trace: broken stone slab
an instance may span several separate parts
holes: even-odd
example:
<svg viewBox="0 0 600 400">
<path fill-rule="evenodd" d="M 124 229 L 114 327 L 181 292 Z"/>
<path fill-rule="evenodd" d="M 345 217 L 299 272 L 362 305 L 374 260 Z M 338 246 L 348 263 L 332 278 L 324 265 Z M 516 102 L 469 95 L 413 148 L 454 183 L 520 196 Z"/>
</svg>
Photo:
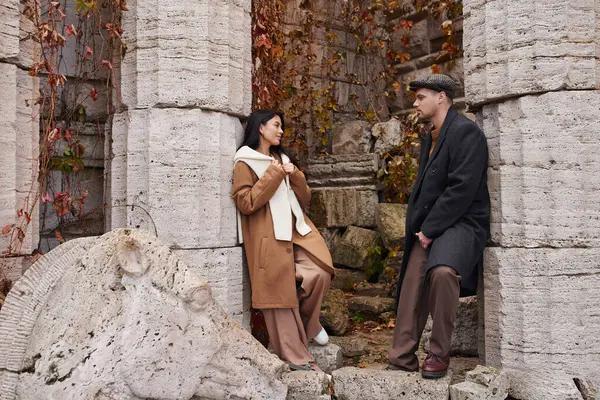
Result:
<svg viewBox="0 0 600 400">
<path fill-rule="evenodd" d="M 378 232 L 380 233 L 384 246 L 389 249 L 403 247 L 406 230 L 405 226 L 407 209 L 408 205 L 404 204 L 386 203 L 381 203 L 377 205 L 376 217 Z"/>
<path fill-rule="evenodd" d="M 376 318 L 381 314 L 385 312 L 389 312 L 394 310 L 395 302 L 393 298 L 383 297 L 355 296 L 348 297 L 348 308 L 351 313 L 360 313 L 360 315 L 368 319 Z"/>
<path fill-rule="evenodd" d="M 333 126 L 331 132 L 332 153 L 337 155 L 348 154 L 361 154 L 370 152 L 373 140 L 371 133 L 371 124 L 366 121 L 356 120 L 354 121 L 338 123 Z"/>
<path fill-rule="evenodd" d="M 335 397 L 339 400 L 363 400 L 367 399 L 388 400 L 404 399 L 409 400 L 447 400 L 449 395 L 450 376 L 435 380 L 424 379 L 419 372 L 410 373 L 406 372 L 368 369 L 362 369 L 354 367 L 346 367 L 332 372 Z"/>
<path fill-rule="evenodd" d="M 466 373 L 466 381 L 455 385 L 450 386 L 450 392 L 451 400 L 505 400 L 508 394 L 509 388 L 509 381 L 508 374 L 494 368 L 479 365 L 473 370 Z"/>
<path fill-rule="evenodd" d="M 460 298 L 455 323 L 455 327 L 452 334 L 451 341 L 451 355 L 474 356 L 478 356 L 478 315 L 477 296 L 470 296 L 468 297 Z M 429 350 L 429 341 L 431 336 L 432 322 L 431 315 L 429 317 L 421 338 L 423 348 L 427 353 Z"/>
<path fill-rule="evenodd" d="M 329 373 L 341 367 L 343 360 L 342 350 L 339 346 L 333 343 L 329 343 L 323 346 L 313 343 L 309 345 L 308 350 L 313 357 L 316 363 L 324 372 Z"/>
<path fill-rule="evenodd" d="M 362 228 L 354 226 L 349 226 L 335 246 L 332 250 L 333 263 L 339 264 L 356 269 L 367 270 L 371 265 L 371 261 L 369 258 L 369 249 L 381 243 L 380 237 L 377 231 Z"/>
<path fill-rule="evenodd" d="M 345 292 L 353 292 L 356 284 L 357 285 L 367 280 L 367 276 L 366 272 L 361 270 L 349 269 L 338 267 L 336 269 L 336 273 L 335 278 L 332 280 L 330 288 L 335 289 L 339 289 Z"/>
<path fill-rule="evenodd" d="M 357 284 L 354 292 L 356 296 L 384 297 L 389 297 L 389 284 L 382 283 L 361 282 Z"/>
<path fill-rule="evenodd" d="M 348 326 L 348 304 L 344 293 L 338 289 L 330 289 L 325 296 L 322 303 L 320 317 L 321 324 L 326 331 L 333 335 L 342 335 L 345 333 Z"/>
<path fill-rule="evenodd" d="M 365 354 L 368 344 L 368 340 L 364 338 L 359 337 L 347 336 L 330 336 L 330 342 L 334 343 L 340 347 L 344 357 L 353 357 Z"/>
<path fill-rule="evenodd" d="M 375 124 L 372 129 L 372 133 L 376 140 L 374 147 L 374 152 L 381 154 L 388 152 L 399 146 L 403 140 L 404 134 L 401 123 L 397 118 L 392 118 L 388 121 Z"/>
<path fill-rule="evenodd" d="M 0 313 L 0 370 L 10 372 L 1 376 L 2 400 L 47 398 L 86 399 L 193 398 L 261 398 L 286 399 L 287 389 L 281 379 L 287 365 L 270 353 L 244 329 L 226 314 L 212 297 L 210 287 L 196 275 L 192 269 L 159 240 L 145 232 L 128 229 L 118 229 L 102 236 L 69 241 L 44 256 L 28 270 L 11 291 Z"/>
<path fill-rule="evenodd" d="M 368 188 L 315 188 L 312 192 L 312 197 L 308 213 L 315 226 L 322 228 L 344 228 L 351 225 L 366 227 L 376 227 L 375 214 L 375 210 L 378 203 L 377 190 Z"/>
<path fill-rule="evenodd" d="M 374 190 L 376 183 L 376 173 L 379 167 L 379 156 L 376 154 L 354 154 L 350 155 L 332 155 L 310 158 L 305 173 L 310 188 L 331 187 L 361 187 Z"/>
<path fill-rule="evenodd" d="M 588 382 L 587 378 L 580 378 L 564 372 L 547 370 L 521 369 L 511 369 L 507 371 L 510 383 L 509 395 L 517 399 L 538 400 L 580 400 L 585 399 L 576 382 Z M 592 383 L 586 387 L 594 387 Z M 593 380 L 588 381 L 593 383 Z"/>
<path fill-rule="evenodd" d="M 282 382 L 288 386 L 287 400 L 320 400 L 331 399 L 329 387 L 330 383 L 330 379 L 324 372 L 310 371 L 293 371 L 283 375 Z"/>
</svg>

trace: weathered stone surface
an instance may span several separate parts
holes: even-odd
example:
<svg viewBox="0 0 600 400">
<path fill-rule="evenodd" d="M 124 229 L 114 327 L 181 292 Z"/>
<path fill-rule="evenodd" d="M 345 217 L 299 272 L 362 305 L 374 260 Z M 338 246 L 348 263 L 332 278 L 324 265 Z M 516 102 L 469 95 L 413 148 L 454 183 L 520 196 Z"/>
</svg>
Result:
<svg viewBox="0 0 600 400">
<path fill-rule="evenodd" d="M 332 371 L 341 367 L 343 359 L 341 347 L 333 343 L 328 343 L 327 345 L 323 346 L 317 344 L 311 343 L 308 350 L 313 357 L 316 363 L 323 371 L 327 373 L 331 373 Z"/>
<path fill-rule="evenodd" d="M 522 4 L 509 0 L 495 1 L 465 1 L 464 22 L 465 86 L 469 103 L 475 104 L 510 96 L 565 89 L 596 89 L 600 82 L 600 64 L 597 60 L 599 50 L 597 43 L 599 9 L 595 1 L 572 2 L 561 0 L 533 0 Z"/>
<path fill-rule="evenodd" d="M 363 400 L 367 399 L 390 400 L 404 399 L 417 400 L 447 400 L 449 395 L 450 376 L 435 380 L 425 380 L 418 371 L 413 373 L 345 367 L 333 372 L 333 379 L 334 391 L 338 400 Z"/>
<path fill-rule="evenodd" d="M 406 230 L 405 226 L 407 209 L 408 205 L 404 204 L 385 203 L 381 203 L 377 205 L 376 217 L 378 232 L 380 233 L 384 245 L 388 248 L 398 247 L 403 245 Z"/>
<path fill-rule="evenodd" d="M 343 292 L 337 289 L 330 289 L 324 298 L 321 307 L 320 320 L 321 324 L 330 334 L 337 335 L 343 335 L 348 327 L 348 304 Z"/>
<path fill-rule="evenodd" d="M 363 316 L 371 318 L 379 316 L 382 313 L 392 311 L 395 303 L 393 298 L 383 297 L 357 296 L 352 296 L 348 298 L 348 308 L 351 313 L 359 313 Z"/>
<path fill-rule="evenodd" d="M 380 239 L 378 232 L 354 226 L 349 226 L 345 233 L 332 250 L 333 263 L 340 264 L 352 268 L 365 270 L 370 267 L 370 261 L 368 255 L 368 249 L 379 243 Z"/>
<path fill-rule="evenodd" d="M 597 111 L 600 106 L 600 91 L 566 91 L 533 96 L 525 96 L 496 105 L 485 106 L 479 116 L 479 123 L 487 137 L 490 156 L 489 185 L 492 207 L 492 241 L 504 247 L 537 247 L 541 246 L 560 247 L 600 247 L 600 198 L 588 194 L 600 190 L 600 162 L 597 155 L 600 151 L 600 143 L 589 132 L 600 132 L 600 120 L 597 116 Z"/>
<path fill-rule="evenodd" d="M 346 227 L 350 225 L 365 227 L 373 227 L 376 225 L 375 218 L 375 211 L 378 201 L 377 193 L 374 189 L 336 188 L 318 188 L 312 190 L 312 199 L 310 204 L 309 213 L 311 219 L 317 227 Z"/>
<path fill-rule="evenodd" d="M 99 238 L 89 238 L 70 241 L 44 256 L 17 282 L 0 313 L 0 370 L 7 372 L 1 376 L 2 400 L 18 398 L 136 399 L 149 398 L 189 399 L 195 396 L 203 398 L 262 398 L 285 399 L 287 390 L 281 379 L 287 366 L 226 315 L 212 298 L 210 287 L 158 240 L 144 232 L 125 229 L 111 232 Z"/>
<path fill-rule="evenodd" d="M 596 384 L 600 384 L 600 361 L 596 355 L 600 353 L 600 343 L 597 339 L 600 331 L 600 322 L 597 317 L 600 292 L 596 289 L 600 284 L 600 248 L 553 249 L 549 248 L 531 249 L 520 248 L 516 249 L 486 248 L 484 261 L 485 341 L 485 353 L 487 365 L 498 367 L 523 369 L 534 368 L 544 365 L 549 369 L 579 376 L 589 377 Z"/>
<path fill-rule="evenodd" d="M 344 291 L 349 292 L 353 291 L 356 284 L 366 281 L 367 275 L 365 271 L 359 270 L 340 268 L 336 268 L 336 275 L 331 284 L 331 289 L 339 289 Z"/>
<path fill-rule="evenodd" d="M 410 55 L 412 59 L 420 57 L 429 53 L 430 51 L 430 43 L 428 35 L 428 23 L 427 19 L 423 19 L 414 23 L 412 29 L 408 33 L 403 29 L 396 30 L 392 35 L 392 47 L 394 51 L 406 51 Z M 404 47 L 402 40 L 402 36 L 409 36 L 409 41 L 408 46 Z M 400 25 L 400 20 L 394 21 L 395 25 Z"/>
<path fill-rule="evenodd" d="M 5 58 L 16 57 L 19 52 L 19 18 L 20 20 L 19 0 L 5 0 L 0 6 L 0 58 Z"/>
<path fill-rule="evenodd" d="M 312 400 L 317 399 L 319 400 L 330 399 L 331 397 L 329 393 L 329 379 L 325 373 L 313 371 L 293 371 L 283 375 L 282 382 L 287 385 L 288 389 L 287 400 Z"/>
<path fill-rule="evenodd" d="M 188 7 L 185 3 L 171 2 L 152 3 L 140 1 L 131 6 L 129 11 L 123 14 L 124 40 L 128 49 L 122 65 L 122 83 L 123 103 L 131 108 L 143 108 L 155 106 L 186 107 L 195 106 L 240 115 L 249 115 L 251 107 L 251 70 L 252 66 L 250 24 L 250 2 L 246 1 L 202 3 L 195 7 Z M 218 138 L 217 131 L 209 131 Z"/>
<path fill-rule="evenodd" d="M 375 153 L 384 153 L 389 151 L 400 144 L 403 138 L 404 134 L 402 130 L 402 126 L 399 120 L 395 118 L 392 118 L 386 122 L 384 122 L 375 124 L 372 129 L 372 133 L 376 138 L 374 149 Z"/>
<path fill-rule="evenodd" d="M 215 300 L 232 318 L 246 328 L 250 327 L 250 316 L 251 294 L 249 278 L 247 266 L 243 265 L 242 248 L 238 247 L 225 248 L 186 250 L 174 250 L 174 253 L 187 262 L 191 269 L 210 285 Z"/>
<path fill-rule="evenodd" d="M 465 297 L 460 299 L 455 322 L 455 326 L 451 340 L 451 355 L 478 356 L 478 320 L 477 299 L 475 295 L 470 297 Z M 421 339 L 422 344 L 425 351 L 429 351 L 429 340 L 431 335 L 432 323 L 431 317 L 429 317 Z"/>
<path fill-rule="evenodd" d="M 575 377 L 573 380 L 577 388 L 581 394 L 584 400 L 598 400 L 598 393 L 600 390 L 600 385 L 595 384 L 595 383 L 588 379 Z"/>
<path fill-rule="evenodd" d="M 505 400 L 508 394 L 509 388 L 509 383 L 508 374 L 491 367 L 486 367 L 479 365 L 473 370 L 466 373 L 466 381 L 450 386 L 450 394 L 451 400 Z"/>
<path fill-rule="evenodd" d="M 332 128 L 331 134 L 332 152 L 337 155 L 352 154 L 360 154 L 367 153 L 370 151 L 372 139 L 371 132 L 371 124 L 365 121 L 356 120 L 344 123 L 335 124 Z"/>
<path fill-rule="evenodd" d="M 384 297 L 388 297 L 389 285 L 384 283 L 361 282 L 356 285 L 355 295 L 358 296 Z"/>
<path fill-rule="evenodd" d="M 510 387 L 509 392 L 510 396 L 518 399 L 537 400 L 582 400 L 583 396 L 577 387 L 572 376 L 559 371 L 543 371 L 532 369 L 516 369 L 507 371 L 510 381 Z"/>
<path fill-rule="evenodd" d="M 156 229 L 158 236 L 168 242 L 173 248 L 192 249 L 233 246 L 237 244 L 236 211 L 230 197 L 233 156 L 236 150 L 236 140 L 243 135 L 240 121 L 236 118 L 221 113 L 196 109 L 150 109 L 132 111 L 115 116 L 112 128 L 121 134 L 113 134 L 114 157 L 111 162 L 111 189 L 112 205 L 117 208 L 111 212 L 111 227 L 138 227 L 152 232 Z"/>
<path fill-rule="evenodd" d="M 39 79 L 30 77 L 27 72 L 14 65 L 0 62 L 0 89 L 3 99 L 0 103 L 0 137 L 2 161 L 0 165 L 0 224 L 3 228 L 7 224 L 20 226 L 22 218 L 17 216 L 18 210 L 29 211 L 30 203 L 26 200 L 34 201 L 35 192 L 37 187 L 37 176 L 39 152 L 39 119 L 34 117 L 39 116 L 39 106 L 34 105 L 39 94 Z M 31 222 L 25 230 L 25 237 L 23 243 L 17 243 L 15 232 L 12 252 L 29 255 L 37 245 L 39 238 L 39 208 L 36 207 L 31 216 Z M 9 235 L 1 235 L 0 240 L 0 248 L 4 250 L 8 247 L 11 239 Z"/>
<path fill-rule="evenodd" d="M 307 180 L 311 188 L 324 187 L 355 187 L 375 189 L 376 179 L 376 173 L 378 169 L 379 158 L 377 154 L 356 154 L 352 155 L 333 155 L 311 158 L 308 161 L 308 165 L 305 172 Z"/>
<path fill-rule="evenodd" d="M 339 346 L 344 357 L 352 357 L 362 355 L 366 352 L 366 348 L 368 344 L 368 340 L 364 338 L 360 337 L 346 336 L 330 336 L 330 342 L 335 344 Z"/>
</svg>

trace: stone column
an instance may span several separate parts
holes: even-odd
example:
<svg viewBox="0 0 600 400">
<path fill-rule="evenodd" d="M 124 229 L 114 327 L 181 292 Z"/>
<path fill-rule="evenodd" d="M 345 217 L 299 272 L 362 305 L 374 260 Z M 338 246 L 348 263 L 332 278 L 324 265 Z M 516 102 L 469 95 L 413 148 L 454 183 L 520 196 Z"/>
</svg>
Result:
<svg viewBox="0 0 600 400">
<path fill-rule="evenodd" d="M 492 246 L 486 250 L 484 276 L 485 320 L 485 357 L 487 364 L 501 367 L 530 369 L 545 368 L 591 377 L 596 383 L 600 382 L 600 251 L 600 139 L 600 0 L 569 1 L 565 0 L 466 0 L 464 10 L 465 90 L 469 105 L 477 111 L 478 122 L 487 136 L 490 156 L 489 185 L 492 202 Z"/>
<path fill-rule="evenodd" d="M 227 312 L 241 322 L 247 323 L 248 298 L 242 264 L 242 251 L 237 242 L 235 206 L 230 199 L 233 156 L 243 134 L 240 116 L 248 116 L 251 110 L 251 65 L 250 0 L 209 0 L 189 2 L 136 0 L 127 4 L 130 11 L 123 13 L 123 26 L 127 50 L 121 66 L 121 87 L 123 111 L 114 116 L 112 131 L 112 153 L 110 163 L 110 192 L 112 207 L 107 225 L 113 228 L 129 226 L 154 231 L 193 266 L 197 267 L 212 285 L 215 297 Z"/>
<path fill-rule="evenodd" d="M 0 6 L 0 93 L 2 97 L 0 104 L 0 183 L 0 229 L 9 223 L 20 227 L 23 219 L 17 215 L 19 210 L 26 211 L 28 206 L 36 200 L 35 196 L 37 188 L 39 128 L 39 107 L 35 103 L 39 96 L 39 79 L 28 76 L 28 70 L 39 56 L 37 45 L 27 36 L 34 31 L 33 23 L 22 15 L 22 9 L 28 5 L 26 1 L 6 0 Z M 31 216 L 31 222 L 25 232 L 25 236 L 22 243 L 18 243 L 12 250 L 17 257 L 0 258 L 0 279 L 5 278 L 14 281 L 21 276 L 23 267 L 27 262 L 23 256 L 28 255 L 37 247 L 39 238 L 38 210 L 37 206 Z M 1 235 L 0 240 L 0 251 L 6 250 L 10 242 L 10 235 Z M 25 202 L 29 195 L 29 203 Z"/>
</svg>

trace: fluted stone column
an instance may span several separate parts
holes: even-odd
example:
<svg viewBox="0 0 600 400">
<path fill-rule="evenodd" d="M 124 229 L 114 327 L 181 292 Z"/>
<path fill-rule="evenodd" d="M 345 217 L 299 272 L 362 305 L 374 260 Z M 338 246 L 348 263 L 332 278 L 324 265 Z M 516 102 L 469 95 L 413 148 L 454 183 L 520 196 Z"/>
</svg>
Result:
<svg viewBox="0 0 600 400">
<path fill-rule="evenodd" d="M 248 116 L 251 110 L 251 65 L 250 0 L 198 0 L 190 2 L 137 0 L 127 4 L 130 11 L 123 13 L 123 26 L 127 52 L 121 64 L 121 91 L 124 110 L 113 117 L 110 192 L 112 204 L 108 225 L 112 228 L 129 226 L 154 231 L 192 265 L 197 267 L 213 286 L 215 297 L 227 311 L 241 322 L 248 305 L 247 280 L 243 275 L 241 247 L 237 243 L 235 208 L 230 198 L 233 155 L 244 134 L 239 116 Z"/>
<path fill-rule="evenodd" d="M 464 4 L 465 91 L 468 102 L 477 112 L 478 121 L 488 139 L 490 157 L 489 184 L 492 206 L 492 247 L 486 249 L 484 275 L 485 329 L 485 360 L 488 365 L 525 369 L 546 368 L 592 378 L 596 385 L 600 383 L 600 278 L 600 163 L 600 0 L 569 1 L 565 0 L 466 0 Z"/>
<path fill-rule="evenodd" d="M 39 133 L 39 108 L 36 104 L 39 94 L 39 78 L 34 78 L 28 75 L 28 69 L 37 60 L 39 51 L 29 35 L 34 31 L 33 23 L 21 14 L 21 9 L 28 5 L 26 1 L 22 3 L 18 0 L 5 0 L 0 6 L 0 93 L 2 97 L 0 104 L 0 189 L 0 228 L 10 223 L 20 227 L 23 218 L 17 215 L 19 210 L 27 211 L 26 207 L 36 200 L 35 195 L 37 188 Z M 31 216 L 31 222 L 26 230 L 23 242 L 11 250 L 16 255 L 28 255 L 37 247 L 39 238 L 39 210 L 36 206 Z M 18 279 L 22 272 L 23 257 L 0 258 L 0 278 L 5 276 L 12 280 Z M 0 239 L 0 249 L 5 251 L 10 241 L 10 235 L 2 235 Z M 24 202 L 29 195 L 29 203 Z"/>
</svg>

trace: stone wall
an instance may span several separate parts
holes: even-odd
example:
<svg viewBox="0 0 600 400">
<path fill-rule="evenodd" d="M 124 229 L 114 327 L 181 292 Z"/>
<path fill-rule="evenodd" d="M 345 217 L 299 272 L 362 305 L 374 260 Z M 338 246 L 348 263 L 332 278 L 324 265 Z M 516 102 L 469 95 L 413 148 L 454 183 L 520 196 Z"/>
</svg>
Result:
<svg viewBox="0 0 600 400">
<path fill-rule="evenodd" d="M 35 195 L 37 183 L 37 161 L 39 137 L 39 123 L 36 117 L 39 112 L 39 107 L 35 105 L 39 90 L 39 79 L 28 75 L 27 70 L 39 57 L 36 51 L 37 47 L 33 41 L 27 38 L 29 33 L 33 32 L 33 23 L 21 14 L 22 10 L 28 5 L 28 1 L 6 0 L 0 6 L 0 91 L 2 98 L 0 105 L 0 144 L 0 152 L 2 160 L 0 164 L 0 225 L 3 227 L 8 224 L 20 223 L 22 219 L 17 217 L 18 210 L 27 208 L 24 201 L 32 189 Z M 31 216 L 32 220 L 26 232 L 24 241 L 19 249 L 13 249 L 18 255 L 27 256 L 37 247 L 39 237 L 38 212 L 37 207 Z M 0 258 L 0 279 L 5 278 L 12 280 L 18 279 L 27 263 L 25 258 L 20 256 L 12 258 Z M 1 235 L 0 240 L 0 248 L 4 249 L 8 247 L 10 239 L 9 235 Z"/>
<path fill-rule="evenodd" d="M 600 64 L 599 59 L 600 1 L 539 0 L 531 2 L 470 0 L 465 2 L 465 89 L 468 104 L 477 110 L 478 122 L 487 136 L 490 155 L 489 184 L 492 206 L 492 246 L 486 250 L 484 276 L 485 330 L 485 360 L 487 364 L 505 368 L 530 369 L 546 368 L 591 377 L 597 386 L 600 382 L 600 364 L 596 356 L 600 351 L 597 338 L 600 334 L 598 284 L 600 274 L 598 222 L 600 209 L 596 194 L 600 186 L 597 157 L 600 147 L 595 137 L 600 130 Z"/>
<path fill-rule="evenodd" d="M 124 110 L 114 116 L 110 133 L 111 157 L 107 161 L 110 172 L 110 198 L 113 207 L 107 217 L 107 228 L 133 227 L 155 232 L 215 287 L 215 298 L 229 314 L 241 322 L 249 323 L 247 282 L 242 264 L 242 251 L 237 242 L 235 208 L 230 196 L 233 157 L 242 135 L 242 127 L 239 117 L 249 115 L 251 105 L 251 64 L 250 1 L 211 1 L 192 7 L 186 2 L 152 2 L 140 0 L 128 4 L 129 11 L 123 15 L 124 37 L 128 50 L 121 64 L 121 82 Z"/>
</svg>

